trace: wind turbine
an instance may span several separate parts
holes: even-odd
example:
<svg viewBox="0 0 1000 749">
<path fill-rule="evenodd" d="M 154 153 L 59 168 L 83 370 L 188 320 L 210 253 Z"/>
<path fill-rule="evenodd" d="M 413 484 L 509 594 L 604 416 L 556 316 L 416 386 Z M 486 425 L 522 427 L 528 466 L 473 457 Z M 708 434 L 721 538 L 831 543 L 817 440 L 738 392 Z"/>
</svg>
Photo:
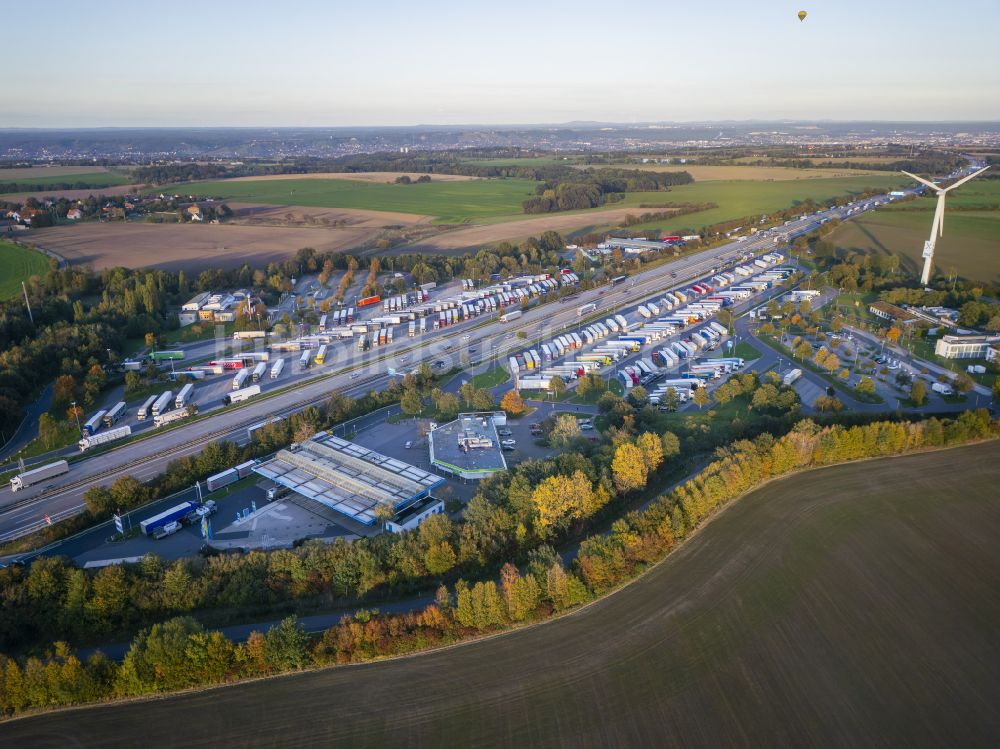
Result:
<svg viewBox="0 0 1000 749">
<path fill-rule="evenodd" d="M 943 235 L 943 227 L 946 193 L 986 171 L 989 167 L 987 166 L 968 175 L 946 188 L 942 188 L 920 177 L 905 171 L 903 173 L 926 186 L 936 193 L 938 198 L 929 240 L 925 241 L 922 255 L 924 262 L 921 278 L 921 284 L 925 286 L 929 284 L 933 263 L 933 256 L 937 238 Z"/>
</svg>

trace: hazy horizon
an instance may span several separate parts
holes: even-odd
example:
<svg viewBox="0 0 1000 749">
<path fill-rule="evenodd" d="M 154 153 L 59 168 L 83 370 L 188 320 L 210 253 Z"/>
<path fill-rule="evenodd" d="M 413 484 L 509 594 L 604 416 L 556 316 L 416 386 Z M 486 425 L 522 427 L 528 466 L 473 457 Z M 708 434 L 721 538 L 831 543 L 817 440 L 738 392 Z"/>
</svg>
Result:
<svg viewBox="0 0 1000 749">
<path fill-rule="evenodd" d="M 1000 25 L 1000 2 L 959 0 L 945 7 L 927 0 L 840 3 L 777 0 L 758 6 L 735 0 L 718 0 L 710 5 L 644 0 L 625 0 L 612 8 L 587 0 L 538 5 L 516 0 L 496 12 L 448 0 L 436 0 L 422 7 L 387 0 L 374 9 L 308 0 L 276 9 L 271 3 L 225 1 L 192 10 L 109 2 L 99 12 L 83 14 L 75 3 L 53 0 L 43 22 L 23 25 L 5 41 L 9 59 L 19 61 L 18 83 L 0 107 L 0 129 L 299 127 L 525 126 L 591 122 L 625 124 L 715 122 L 990 122 L 1000 120 L 1000 47 L 976 41 L 981 31 Z M 796 17 L 800 8 L 809 12 L 804 23 Z"/>
</svg>

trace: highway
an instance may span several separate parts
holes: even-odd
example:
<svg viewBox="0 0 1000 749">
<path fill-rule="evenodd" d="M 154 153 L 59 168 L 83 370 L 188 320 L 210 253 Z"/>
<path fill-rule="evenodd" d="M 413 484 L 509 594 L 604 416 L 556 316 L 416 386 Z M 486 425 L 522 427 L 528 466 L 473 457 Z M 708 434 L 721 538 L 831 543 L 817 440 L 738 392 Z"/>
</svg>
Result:
<svg viewBox="0 0 1000 749">
<path fill-rule="evenodd" d="M 146 481 L 164 470 L 170 461 L 199 451 L 206 442 L 239 438 L 247 427 L 273 416 L 282 416 L 325 401 L 334 391 L 353 396 L 384 384 L 389 378 L 388 367 L 411 369 L 421 363 L 439 360 L 475 364 L 495 359 L 501 362 L 533 340 L 544 340 L 580 323 L 575 310 L 582 304 L 595 303 L 601 316 L 635 308 L 643 301 L 737 262 L 747 254 L 785 249 L 775 241 L 779 234 L 791 240 L 816 228 L 825 220 L 846 217 L 846 208 L 837 208 L 807 216 L 771 230 L 685 257 L 638 274 L 613 288 L 600 287 L 578 293 L 566 304 L 550 303 L 529 309 L 516 321 L 505 323 L 481 317 L 412 339 L 401 335 L 391 345 L 361 353 L 350 342 L 331 347 L 333 374 L 321 376 L 268 398 L 251 400 L 239 407 L 226 409 L 208 418 L 189 423 L 72 464 L 70 472 L 51 484 L 44 484 L 13 494 L 8 485 L 0 489 L 0 542 L 30 533 L 46 523 L 46 515 L 54 522 L 81 512 L 84 506 L 83 493 L 94 485 L 107 485 L 125 474 Z M 870 205 L 888 200 L 883 196 L 862 201 Z M 516 338 L 517 332 L 525 332 L 528 340 Z M 208 341 L 206 349 L 216 345 Z"/>
</svg>

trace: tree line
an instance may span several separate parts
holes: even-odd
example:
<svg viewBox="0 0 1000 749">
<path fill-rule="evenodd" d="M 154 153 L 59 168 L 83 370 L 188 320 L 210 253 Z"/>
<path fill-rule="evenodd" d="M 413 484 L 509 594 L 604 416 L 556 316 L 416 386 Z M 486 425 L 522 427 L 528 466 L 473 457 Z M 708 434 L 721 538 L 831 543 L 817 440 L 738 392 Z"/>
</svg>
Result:
<svg viewBox="0 0 1000 749">
<path fill-rule="evenodd" d="M 433 602 L 420 611 L 387 615 L 364 609 L 311 638 L 292 617 L 265 632 L 253 631 L 244 643 L 235 643 L 185 614 L 146 627 L 138 633 L 121 665 L 97 652 L 83 663 L 63 640 L 27 657 L 0 656 L 0 709 L 6 714 L 216 684 L 337 663 L 349 663 L 422 650 L 530 621 L 545 619 L 610 591 L 665 557 L 716 511 L 770 479 L 807 468 L 993 438 L 1000 434 L 1000 426 L 983 410 L 944 420 L 934 418 L 918 422 L 876 422 L 857 427 L 826 426 L 804 419 L 781 438 L 766 434 L 718 449 L 715 458 L 692 479 L 613 523 L 611 531 L 586 537 L 570 570 L 548 544 L 533 548 L 518 565 L 504 563 L 496 575 L 471 583 L 459 578 L 452 586 L 439 585 Z M 30 574 L 32 596 L 51 601 L 53 589 L 67 586 L 58 576 L 73 576 L 62 605 L 76 606 L 79 615 L 96 606 L 124 608 L 132 603 L 129 575 L 142 582 L 139 588 L 146 597 L 159 590 L 181 609 L 192 606 L 192 576 L 181 561 L 171 566 L 168 580 L 157 557 L 148 556 L 138 565 L 102 569 L 97 600 L 85 598 L 86 572 L 60 569 L 54 559 Z M 550 528 L 599 501 L 582 465 L 570 475 L 553 475 L 520 493 L 523 500 L 552 509 L 538 516 L 543 528 Z M 618 444 L 613 461 L 622 463 L 620 491 L 635 491 L 644 462 L 648 467 L 663 459 L 663 438 L 651 433 Z M 437 515 L 401 539 L 419 540 L 427 567 L 446 571 L 458 557 L 447 517 Z M 344 585 L 337 577 L 321 581 L 292 563 L 294 553 L 272 552 L 286 563 L 271 569 L 287 585 Z M 256 581 L 232 569 L 232 584 L 247 587 Z M 266 555 L 258 555 L 257 566 L 268 563 Z"/>
</svg>

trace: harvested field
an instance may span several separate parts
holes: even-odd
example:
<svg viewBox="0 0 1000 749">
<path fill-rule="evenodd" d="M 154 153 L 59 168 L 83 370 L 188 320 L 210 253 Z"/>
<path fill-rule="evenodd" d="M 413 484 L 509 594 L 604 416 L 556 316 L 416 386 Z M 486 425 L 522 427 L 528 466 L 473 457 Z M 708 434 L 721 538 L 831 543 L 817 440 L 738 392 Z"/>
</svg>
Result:
<svg viewBox="0 0 1000 749">
<path fill-rule="evenodd" d="M 733 504 L 670 557 L 634 583 L 573 615 L 506 635 L 409 658 L 325 670 L 134 703 L 54 712 L 0 724 L 0 741 L 9 746 L 64 747 L 69 736 L 78 746 L 409 746 L 722 747 L 745 746 L 878 746 L 935 747 L 996 746 L 1000 739 L 1000 533 L 1000 445 L 994 442 L 950 450 L 832 467 L 773 482 Z"/>
<path fill-rule="evenodd" d="M 327 225 L 337 222 L 342 222 L 355 227 L 382 227 L 398 225 L 430 224 L 434 217 L 407 213 L 358 209 L 346 209 L 303 206 L 281 206 L 255 203 L 227 202 L 228 206 L 234 211 L 236 220 L 244 224 L 267 224 L 272 225 L 277 223 L 308 224 L 314 225 L 317 223 Z"/>
<path fill-rule="evenodd" d="M 0 182 L 19 181 L 23 179 L 43 179 L 58 178 L 86 174 L 105 173 L 109 171 L 106 166 L 48 166 L 0 168 Z"/>
<path fill-rule="evenodd" d="M 594 209 L 589 211 L 553 213 L 527 218 L 452 230 L 400 249 L 407 251 L 432 251 L 477 250 L 484 245 L 504 241 L 516 241 L 551 230 L 564 234 L 587 229 L 594 226 L 605 226 L 624 219 L 628 214 L 635 215 L 670 210 L 663 208 L 628 208 Z M 669 193 L 663 193 L 661 202 L 669 202 Z"/>
<path fill-rule="evenodd" d="M 22 202 L 31 197 L 39 199 L 50 197 L 62 197 L 72 200 L 85 199 L 92 195 L 107 195 L 105 196 L 135 194 L 141 189 L 141 185 L 114 185 L 106 187 L 87 189 L 55 190 L 2 194 L 0 198 L 9 202 Z"/>
<path fill-rule="evenodd" d="M 209 268 L 236 267 L 246 262 L 255 267 L 286 259 L 300 248 L 312 247 L 319 251 L 351 249 L 373 239 L 379 230 L 373 227 L 357 226 L 326 228 L 192 224 L 95 223 L 38 230 L 24 240 L 55 252 L 73 264 L 89 264 L 98 269 L 117 266 L 134 267 L 156 267 L 193 273 Z"/>
</svg>

